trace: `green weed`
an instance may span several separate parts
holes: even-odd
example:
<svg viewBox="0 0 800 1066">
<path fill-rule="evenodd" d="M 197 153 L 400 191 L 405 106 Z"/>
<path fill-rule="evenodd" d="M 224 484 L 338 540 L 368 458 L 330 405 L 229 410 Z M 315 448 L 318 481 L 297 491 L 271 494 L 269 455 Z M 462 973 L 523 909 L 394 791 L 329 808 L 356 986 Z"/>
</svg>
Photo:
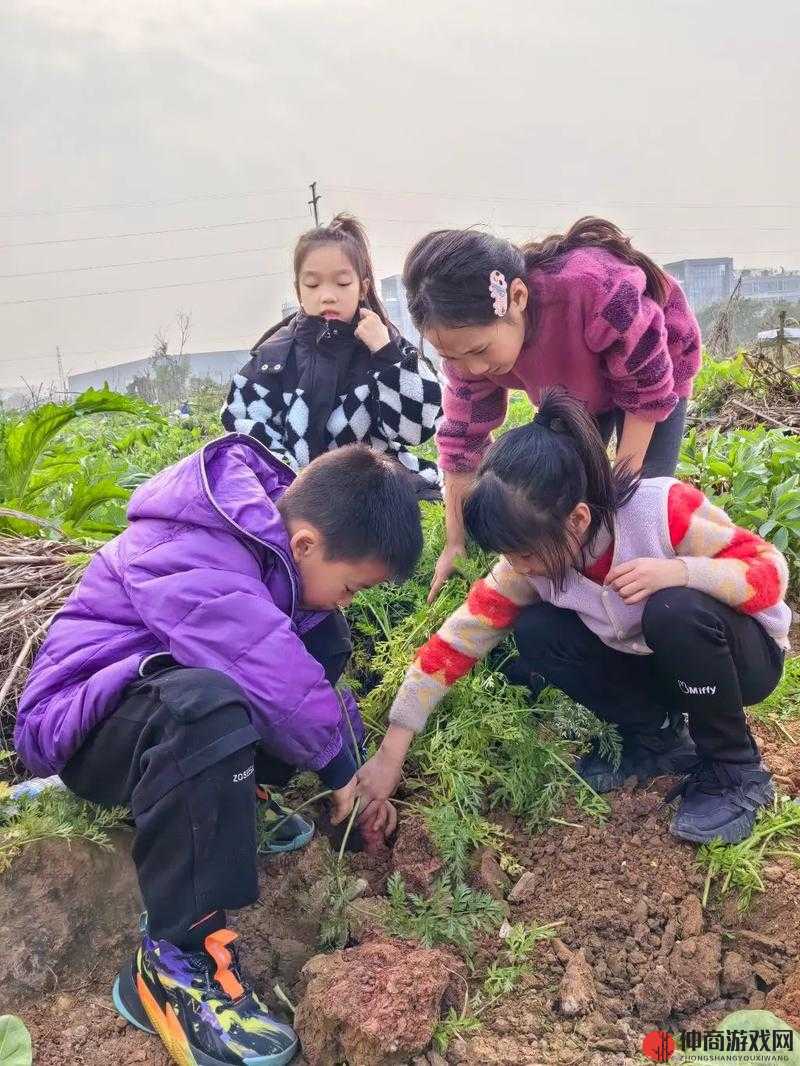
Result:
<svg viewBox="0 0 800 1066">
<path fill-rule="evenodd" d="M 475 953 L 475 935 L 498 929 L 504 917 L 504 906 L 484 893 L 475 891 L 463 883 L 452 885 L 446 877 L 437 882 L 428 898 L 407 891 L 401 876 L 396 873 L 389 878 L 387 891 L 390 907 L 386 922 L 387 931 L 394 936 L 418 941 L 426 947 L 449 944 L 457 948 L 468 958 Z"/>
<path fill-rule="evenodd" d="M 40 840 L 57 839 L 68 841 L 84 840 L 104 849 L 112 846 L 107 831 L 125 825 L 129 816 L 125 807 L 100 808 L 79 799 L 67 790 L 47 789 L 32 797 L 21 797 L 11 801 L 7 789 L 5 796 L 0 791 L 0 872 L 8 868 L 23 848 Z"/>
<path fill-rule="evenodd" d="M 765 890 L 762 874 L 764 864 L 770 860 L 787 856 L 800 866 L 800 802 L 784 797 L 776 797 L 773 805 L 760 811 L 753 831 L 747 839 L 736 845 L 727 845 L 717 840 L 702 846 L 697 853 L 696 860 L 701 870 L 707 872 L 703 896 L 703 906 L 707 903 L 712 886 L 716 883 L 721 897 L 734 889 L 738 892 L 740 909 L 744 911 L 749 908 L 754 894 Z"/>
</svg>

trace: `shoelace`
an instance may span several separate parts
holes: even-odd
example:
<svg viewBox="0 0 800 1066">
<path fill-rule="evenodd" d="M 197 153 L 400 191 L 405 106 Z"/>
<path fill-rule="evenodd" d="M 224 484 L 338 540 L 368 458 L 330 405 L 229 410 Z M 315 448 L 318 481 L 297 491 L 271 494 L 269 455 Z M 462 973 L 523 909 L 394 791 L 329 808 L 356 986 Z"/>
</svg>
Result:
<svg viewBox="0 0 800 1066">
<path fill-rule="evenodd" d="M 239 1006 L 252 1004 L 253 996 L 253 990 L 248 985 L 242 974 L 238 953 L 238 947 L 234 944 L 229 944 L 228 949 L 233 957 L 229 968 L 244 989 L 244 995 L 235 1000 L 231 998 L 213 977 L 215 965 L 213 960 L 204 952 L 195 953 L 189 957 L 191 968 L 204 978 L 205 989 L 200 993 L 204 1001 L 213 998 L 222 998 L 224 1003 L 215 1008 L 217 1013 L 231 1005 L 235 1004 Z"/>
</svg>

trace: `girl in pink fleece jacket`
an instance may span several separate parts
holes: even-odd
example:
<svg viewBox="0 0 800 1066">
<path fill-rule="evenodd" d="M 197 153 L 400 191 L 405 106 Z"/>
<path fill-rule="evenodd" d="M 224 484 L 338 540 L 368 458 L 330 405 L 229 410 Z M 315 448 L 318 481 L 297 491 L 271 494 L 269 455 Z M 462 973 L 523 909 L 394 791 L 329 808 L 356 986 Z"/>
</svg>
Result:
<svg viewBox="0 0 800 1066">
<path fill-rule="evenodd" d="M 420 240 L 406 259 L 404 278 L 411 313 L 418 327 L 442 355 L 446 382 L 443 397 L 444 417 L 437 432 L 437 446 L 447 488 L 447 544 L 437 566 L 430 597 L 434 597 L 452 571 L 454 558 L 465 550 L 461 504 L 491 439 L 491 432 L 505 421 L 509 389 L 523 389 L 535 404 L 546 386 L 561 385 L 593 415 L 606 444 L 616 429 L 618 458 L 649 477 L 674 475 L 692 382 L 701 362 L 699 326 L 678 284 L 632 245 L 617 227 L 603 219 L 583 218 L 566 233 L 518 248 L 506 240 L 476 231 L 435 231 Z"/>
</svg>

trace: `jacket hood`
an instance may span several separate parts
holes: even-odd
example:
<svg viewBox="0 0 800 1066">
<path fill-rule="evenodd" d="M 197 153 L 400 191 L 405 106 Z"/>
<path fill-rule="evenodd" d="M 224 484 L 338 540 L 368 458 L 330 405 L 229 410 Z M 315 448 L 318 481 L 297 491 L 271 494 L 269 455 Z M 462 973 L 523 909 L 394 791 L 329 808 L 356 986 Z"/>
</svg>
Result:
<svg viewBox="0 0 800 1066">
<path fill-rule="evenodd" d="M 162 471 L 136 490 L 129 503 L 128 517 L 131 522 L 140 519 L 160 519 L 244 534 L 281 553 L 294 573 L 286 530 L 276 504 L 294 478 L 294 474 L 254 438 L 243 434 L 231 434 L 215 440 L 173 466 Z"/>
</svg>

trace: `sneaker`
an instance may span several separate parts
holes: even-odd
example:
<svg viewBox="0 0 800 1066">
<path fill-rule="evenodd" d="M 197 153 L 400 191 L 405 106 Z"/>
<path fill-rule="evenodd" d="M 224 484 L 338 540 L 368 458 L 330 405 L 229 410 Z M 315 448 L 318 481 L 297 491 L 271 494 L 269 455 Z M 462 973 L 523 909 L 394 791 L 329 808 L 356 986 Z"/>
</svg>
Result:
<svg viewBox="0 0 800 1066">
<path fill-rule="evenodd" d="M 159 1036 L 173 1060 L 180 1066 L 286 1066 L 298 1051 L 298 1040 L 293 1029 L 272 1015 L 248 986 L 241 972 L 235 945 L 236 933 L 223 928 L 212 933 L 205 940 L 206 951 L 184 952 L 166 940 L 153 940 L 146 933 L 132 962 L 123 969 L 114 985 L 113 1000 L 118 1012 L 132 1025 Z"/>
<path fill-rule="evenodd" d="M 751 834 L 759 809 L 773 802 L 774 792 L 771 775 L 759 759 L 749 763 L 739 764 L 702 760 L 687 779 L 665 798 L 669 803 L 679 795 L 684 796 L 670 825 L 670 831 L 675 837 L 703 844 L 718 838 L 728 844 L 738 843 Z"/>
<path fill-rule="evenodd" d="M 619 766 L 615 768 L 611 759 L 600 754 L 595 744 L 590 753 L 578 762 L 577 771 L 595 792 L 604 793 L 621 788 L 627 777 L 636 776 L 642 785 L 658 776 L 666 774 L 686 774 L 697 762 L 697 751 L 682 717 L 651 734 L 637 733 L 622 734 L 622 751 Z"/>
<path fill-rule="evenodd" d="M 309 821 L 285 808 L 277 801 L 269 788 L 263 785 L 256 785 L 256 796 L 261 802 L 259 806 L 259 851 L 263 853 L 283 853 L 295 851 L 303 847 L 312 839 L 315 829 L 314 823 Z"/>
</svg>

